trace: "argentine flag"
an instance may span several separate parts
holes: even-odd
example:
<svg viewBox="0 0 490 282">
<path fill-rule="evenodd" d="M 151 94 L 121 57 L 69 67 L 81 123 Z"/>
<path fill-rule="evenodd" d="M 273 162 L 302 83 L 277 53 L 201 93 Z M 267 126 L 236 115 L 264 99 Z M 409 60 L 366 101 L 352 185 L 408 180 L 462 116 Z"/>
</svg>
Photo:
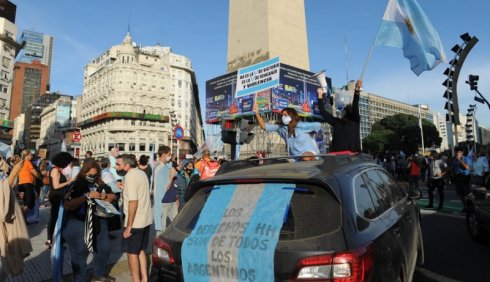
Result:
<svg viewBox="0 0 490 282">
<path fill-rule="evenodd" d="M 436 67 L 439 63 L 446 61 L 446 56 L 438 34 L 416 0 L 389 0 L 380 28 L 376 37 L 375 44 L 377 46 L 383 45 L 393 47 L 402 48 L 404 56 L 410 60 L 411 70 L 417 75 L 426 70 L 431 70 Z"/>
</svg>

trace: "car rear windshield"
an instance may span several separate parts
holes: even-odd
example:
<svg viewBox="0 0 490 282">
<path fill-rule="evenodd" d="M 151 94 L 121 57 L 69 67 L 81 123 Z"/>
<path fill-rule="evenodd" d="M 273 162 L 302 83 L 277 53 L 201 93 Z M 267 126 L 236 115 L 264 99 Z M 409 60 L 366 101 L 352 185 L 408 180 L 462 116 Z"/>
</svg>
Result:
<svg viewBox="0 0 490 282">
<path fill-rule="evenodd" d="M 309 238 L 330 233 L 341 227 L 341 210 L 340 205 L 334 197 L 328 190 L 330 188 L 311 185 L 284 183 L 284 187 L 296 187 L 289 206 L 287 210 L 287 216 L 285 216 L 279 239 L 283 241 Z M 206 187 L 199 190 L 186 205 L 174 222 L 175 227 L 183 232 L 190 233 L 196 224 L 199 218 L 201 210 L 204 206 L 213 187 Z M 240 185 L 238 189 L 247 189 Z"/>
</svg>

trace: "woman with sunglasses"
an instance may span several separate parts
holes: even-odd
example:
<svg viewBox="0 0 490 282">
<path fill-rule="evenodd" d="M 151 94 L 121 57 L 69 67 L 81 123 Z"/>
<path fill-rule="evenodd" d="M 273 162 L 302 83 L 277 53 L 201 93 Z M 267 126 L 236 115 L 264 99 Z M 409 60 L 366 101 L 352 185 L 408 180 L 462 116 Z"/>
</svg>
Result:
<svg viewBox="0 0 490 282">
<path fill-rule="evenodd" d="M 94 281 L 114 281 L 114 278 L 106 275 L 106 267 L 110 254 L 110 245 L 108 227 L 108 219 L 99 217 L 92 212 L 92 218 L 87 210 L 91 208 L 94 213 L 96 206 L 88 205 L 89 199 L 98 199 L 108 202 L 113 202 L 116 198 L 110 187 L 101 181 L 101 170 L 99 164 L 95 161 L 89 161 L 84 163 L 82 168 L 72 186 L 67 193 L 64 204 L 67 220 L 63 227 L 62 235 L 64 239 L 68 244 L 70 250 L 74 281 L 86 281 L 87 260 L 89 252 L 89 247 L 93 246 L 94 256 Z M 85 224 L 87 220 L 92 220 L 93 231 L 91 243 L 85 241 Z"/>
</svg>

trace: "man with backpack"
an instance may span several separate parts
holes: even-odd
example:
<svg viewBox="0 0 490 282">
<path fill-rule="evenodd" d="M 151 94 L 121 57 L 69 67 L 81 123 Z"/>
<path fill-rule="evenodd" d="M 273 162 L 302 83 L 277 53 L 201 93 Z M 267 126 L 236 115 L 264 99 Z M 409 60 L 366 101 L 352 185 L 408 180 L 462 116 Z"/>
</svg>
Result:
<svg viewBox="0 0 490 282">
<path fill-rule="evenodd" d="M 218 170 L 220 166 L 219 162 L 218 162 L 214 160 L 210 157 L 210 152 L 208 149 L 204 149 L 202 153 L 202 158 L 195 164 L 195 168 L 199 171 L 201 181 L 202 180 L 203 180 L 214 176 Z"/>
</svg>

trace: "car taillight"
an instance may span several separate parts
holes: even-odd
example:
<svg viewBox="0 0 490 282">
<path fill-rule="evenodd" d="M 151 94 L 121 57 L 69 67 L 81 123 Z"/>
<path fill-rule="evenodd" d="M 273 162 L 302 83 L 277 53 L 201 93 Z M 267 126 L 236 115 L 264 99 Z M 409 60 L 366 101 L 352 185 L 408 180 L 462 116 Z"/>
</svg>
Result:
<svg viewBox="0 0 490 282">
<path fill-rule="evenodd" d="M 355 250 L 347 252 L 342 252 L 323 255 L 304 258 L 299 261 L 293 273 L 293 281 L 363 281 L 369 277 L 369 274 L 373 264 L 372 251 L 372 245 L 368 244 Z"/>
<path fill-rule="evenodd" d="M 154 240 L 153 246 L 152 257 L 153 264 L 157 264 L 159 260 L 164 261 L 168 263 L 174 264 L 175 262 L 170 245 L 157 236 Z"/>
</svg>

